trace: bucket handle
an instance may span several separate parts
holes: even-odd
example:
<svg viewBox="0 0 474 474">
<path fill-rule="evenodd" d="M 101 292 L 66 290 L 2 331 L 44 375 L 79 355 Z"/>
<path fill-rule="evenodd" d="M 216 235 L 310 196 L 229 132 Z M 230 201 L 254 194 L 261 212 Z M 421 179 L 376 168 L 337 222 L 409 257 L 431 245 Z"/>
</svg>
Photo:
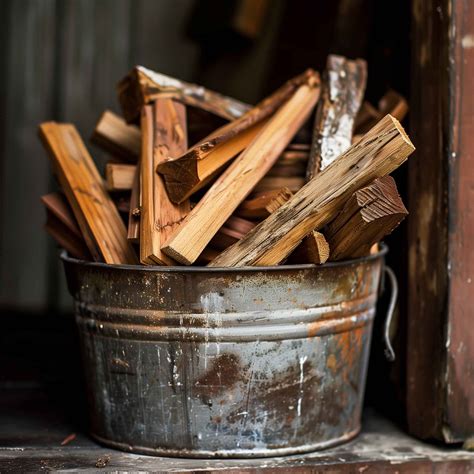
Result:
<svg viewBox="0 0 474 474">
<path fill-rule="evenodd" d="M 398 285 L 397 278 L 395 274 L 391 268 L 387 265 L 384 266 L 384 271 L 390 281 L 390 285 L 391 289 L 390 294 L 390 300 L 385 320 L 384 327 L 383 337 L 385 345 L 385 349 L 384 351 L 386 359 L 392 363 L 395 359 L 395 352 L 392 345 L 390 338 L 390 329 L 396 304 L 398 296 Z"/>
</svg>

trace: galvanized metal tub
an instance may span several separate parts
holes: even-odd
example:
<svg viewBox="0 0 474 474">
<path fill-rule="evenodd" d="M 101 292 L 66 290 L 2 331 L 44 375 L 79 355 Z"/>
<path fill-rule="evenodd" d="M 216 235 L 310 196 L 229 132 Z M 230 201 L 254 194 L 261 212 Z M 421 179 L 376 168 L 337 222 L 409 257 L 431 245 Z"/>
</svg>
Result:
<svg viewBox="0 0 474 474">
<path fill-rule="evenodd" d="M 78 261 L 63 255 L 69 289 L 74 298 L 85 368 L 93 437 L 107 445 L 132 452 L 187 457 L 256 457 L 300 453 L 329 447 L 350 440 L 359 432 L 372 326 L 385 249 L 378 254 L 366 258 L 320 266 L 306 265 L 229 269 L 205 268 L 118 266 Z"/>
</svg>

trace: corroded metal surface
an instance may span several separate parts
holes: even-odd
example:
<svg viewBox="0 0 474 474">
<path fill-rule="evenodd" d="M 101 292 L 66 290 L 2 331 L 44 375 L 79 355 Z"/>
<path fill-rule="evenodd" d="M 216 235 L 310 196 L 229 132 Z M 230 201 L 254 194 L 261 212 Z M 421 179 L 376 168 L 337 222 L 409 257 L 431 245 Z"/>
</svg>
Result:
<svg viewBox="0 0 474 474">
<path fill-rule="evenodd" d="M 352 438 L 359 430 L 372 323 L 381 269 L 383 260 L 380 254 L 366 259 L 316 267 L 309 265 L 238 269 L 176 268 L 110 266 L 65 259 L 69 288 L 76 301 L 76 316 L 81 336 L 91 412 L 93 436 L 105 443 L 122 449 L 153 454 L 204 457 L 268 456 L 301 452 L 327 447 Z"/>
</svg>

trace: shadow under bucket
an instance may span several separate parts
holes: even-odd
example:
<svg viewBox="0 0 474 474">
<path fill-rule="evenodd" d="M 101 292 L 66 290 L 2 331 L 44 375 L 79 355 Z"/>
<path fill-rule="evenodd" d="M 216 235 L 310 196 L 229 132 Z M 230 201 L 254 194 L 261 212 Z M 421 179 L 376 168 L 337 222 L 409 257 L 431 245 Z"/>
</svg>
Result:
<svg viewBox="0 0 474 474">
<path fill-rule="evenodd" d="M 75 300 L 76 319 L 79 328 L 86 379 L 93 437 L 107 445 L 132 452 L 187 457 L 258 457 L 300 453 L 329 447 L 350 440 L 359 432 L 372 328 L 385 248 L 381 252 L 366 258 L 317 266 L 305 265 L 236 268 L 176 267 L 144 267 L 82 262 L 63 255 L 69 289 Z"/>
</svg>

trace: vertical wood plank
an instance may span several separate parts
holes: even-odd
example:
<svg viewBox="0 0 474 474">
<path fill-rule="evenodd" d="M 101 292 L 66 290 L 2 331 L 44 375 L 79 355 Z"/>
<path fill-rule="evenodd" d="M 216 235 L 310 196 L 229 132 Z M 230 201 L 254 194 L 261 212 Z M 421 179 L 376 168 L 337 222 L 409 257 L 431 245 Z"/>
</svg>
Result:
<svg viewBox="0 0 474 474">
<path fill-rule="evenodd" d="M 51 173 L 36 132 L 37 123 L 51 118 L 54 108 L 54 85 L 56 26 L 55 16 L 56 0 L 25 0 L 20 2 L 11 0 L 2 2 L 2 28 L 5 39 L 1 46 L 4 65 L 2 82 L 3 108 L 2 131 L 0 203 L 2 207 L 0 265 L 0 304 L 22 310 L 38 309 L 45 306 L 48 289 L 48 254 L 49 238 L 42 229 L 45 218 L 39 196 L 48 192 Z"/>
</svg>

